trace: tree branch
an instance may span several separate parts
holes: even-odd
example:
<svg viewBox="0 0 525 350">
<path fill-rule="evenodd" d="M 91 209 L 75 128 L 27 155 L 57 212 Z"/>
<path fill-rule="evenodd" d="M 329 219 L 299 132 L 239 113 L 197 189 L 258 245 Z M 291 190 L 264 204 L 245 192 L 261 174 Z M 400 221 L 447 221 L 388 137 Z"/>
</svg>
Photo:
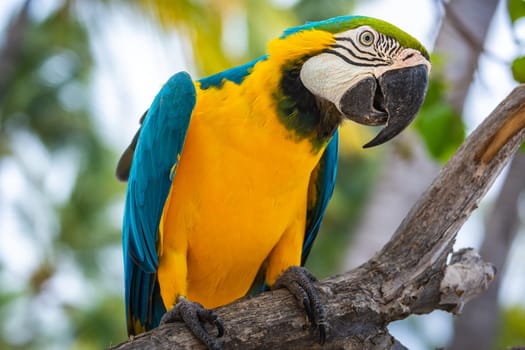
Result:
<svg viewBox="0 0 525 350">
<path fill-rule="evenodd" d="M 322 349 L 401 349 L 405 348 L 389 334 L 387 328 L 388 323 L 415 314 L 427 313 L 439 309 L 457 313 L 467 301 L 483 292 L 494 277 L 495 270 L 471 250 L 463 250 L 453 255 L 446 265 L 457 232 L 477 205 L 503 167 L 525 139 L 525 86 L 520 86 L 513 91 L 467 139 L 454 155 L 428 189 L 416 203 L 387 244 L 370 260 L 352 271 L 323 280 L 319 285 L 321 296 L 326 306 L 330 328 L 327 342 Z M 278 290 L 239 300 L 216 310 L 227 328 L 222 341 L 226 349 L 253 349 L 262 348 L 283 349 L 300 348 L 321 349 L 302 311 L 288 291 Z M 163 326 L 112 348 L 116 350 L 149 349 L 199 348 L 199 344 L 181 323 Z"/>
<path fill-rule="evenodd" d="M 520 216 L 518 210 L 521 195 L 525 189 L 525 156 L 524 152 L 519 152 L 511 162 L 505 180 L 486 220 L 485 229 L 485 236 L 479 252 L 493 264 L 502 277 L 505 273 L 505 264 L 510 249 L 520 223 Z M 501 319 L 498 298 L 502 278 L 494 282 L 489 290 L 471 303 L 465 309 L 461 318 L 456 320 L 454 338 L 448 348 L 450 350 L 459 350 L 468 348 L 481 350 L 486 349 L 492 349 L 498 332 L 497 322 Z M 486 318 L 485 315 L 492 315 Z"/>
</svg>

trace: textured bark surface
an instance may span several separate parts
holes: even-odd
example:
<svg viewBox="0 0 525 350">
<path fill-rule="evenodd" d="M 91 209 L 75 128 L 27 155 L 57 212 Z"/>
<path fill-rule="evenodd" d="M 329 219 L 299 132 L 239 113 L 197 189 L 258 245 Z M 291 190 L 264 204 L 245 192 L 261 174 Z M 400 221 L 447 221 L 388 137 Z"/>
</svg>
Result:
<svg viewBox="0 0 525 350">
<path fill-rule="evenodd" d="M 484 240 L 479 253 L 495 266 L 500 276 L 504 276 L 507 257 L 519 225 L 519 217 L 518 208 L 521 196 L 525 188 L 525 156 L 522 152 L 518 152 L 511 163 L 505 180 L 491 211 L 486 219 Z M 463 312 L 462 317 L 457 320 L 455 330 L 456 334 L 448 350 L 459 350 L 470 348 L 481 350 L 493 349 L 497 334 L 497 325 L 500 317 L 493 317 L 500 314 L 500 307 L 498 301 L 498 294 L 501 283 L 501 278 L 497 278 L 486 293 L 485 293 L 468 305 Z"/>
<path fill-rule="evenodd" d="M 316 343 L 316 332 L 310 328 L 303 312 L 287 291 L 279 290 L 240 300 L 216 310 L 224 322 L 226 334 L 222 339 L 225 349 L 258 349 L 262 348 L 281 349 L 401 349 L 405 348 L 389 334 L 386 327 L 392 321 L 402 319 L 411 314 L 427 313 L 437 309 L 458 313 L 466 302 L 485 290 L 494 276 L 494 269 L 471 250 L 463 250 L 454 254 L 446 264 L 457 232 L 477 205 L 503 167 L 509 160 L 525 138 L 525 87 L 517 87 L 468 138 L 413 207 L 387 244 L 370 260 L 352 271 L 323 280 L 319 285 L 321 296 L 326 306 L 330 328 L 326 344 L 322 347 Z M 163 326 L 112 348 L 114 349 L 191 349 L 202 348 L 181 323 Z"/>
</svg>

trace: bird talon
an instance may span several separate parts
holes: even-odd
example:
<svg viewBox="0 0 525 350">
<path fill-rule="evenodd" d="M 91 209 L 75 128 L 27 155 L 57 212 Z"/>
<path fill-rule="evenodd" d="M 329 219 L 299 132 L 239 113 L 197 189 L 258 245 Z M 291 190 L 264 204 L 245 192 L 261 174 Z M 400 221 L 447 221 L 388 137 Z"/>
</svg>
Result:
<svg viewBox="0 0 525 350">
<path fill-rule="evenodd" d="M 297 300 L 303 307 L 310 323 L 319 331 L 319 342 L 321 345 L 325 342 L 327 334 L 328 326 L 326 319 L 326 314 L 325 309 L 320 299 L 318 290 L 316 288 L 313 283 L 318 280 L 304 267 L 292 266 L 282 273 L 275 283 L 272 289 L 284 288 L 288 290 Z"/>
<path fill-rule="evenodd" d="M 303 298 L 303 306 L 305 310 L 305 312 L 310 322 L 315 317 L 311 307 L 310 302 L 306 297 L 304 300 Z"/>
<path fill-rule="evenodd" d="M 325 341 L 326 341 L 327 329 L 328 328 L 326 322 L 321 322 L 318 324 L 319 334 L 319 343 L 320 345 L 324 345 Z"/>
<path fill-rule="evenodd" d="M 219 338 L 223 336 L 224 334 L 224 327 L 221 320 L 217 317 L 217 318 L 214 322 L 214 324 L 216 328 L 218 333 L 217 336 Z"/>
<path fill-rule="evenodd" d="M 200 308 L 197 312 L 198 317 L 201 322 L 206 322 L 214 325 L 217 330 L 217 337 L 222 337 L 224 334 L 224 329 L 223 324 L 219 317 L 218 316 L 213 310 L 207 309 L 206 309 L 199 304 L 197 303 L 200 307 Z"/>
<path fill-rule="evenodd" d="M 207 346 L 208 349 L 219 350 L 223 348 L 216 338 L 222 337 L 224 334 L 224 327 L 222 322 L 216 313 L 212 310 L 204 308 L 201 304 L 189 301 L 183 298 L 180 298 L 175 306 L 164 314 L 160 321 L 161 325 L 175 322 L 182 321 L 195 337 Z M 215 337 L 210 334 L 204 327 L 205 322 L 214 325 L 217 330 L 217 336 Z"/>
</svg>

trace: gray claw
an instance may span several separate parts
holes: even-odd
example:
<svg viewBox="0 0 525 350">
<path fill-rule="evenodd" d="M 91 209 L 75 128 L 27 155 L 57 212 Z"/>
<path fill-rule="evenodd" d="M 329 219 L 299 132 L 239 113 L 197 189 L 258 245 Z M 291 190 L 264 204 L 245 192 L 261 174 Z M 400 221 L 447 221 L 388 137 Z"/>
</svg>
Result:
<svg viewBox="0 0 525 350">
<path fill-rule="evenodd" d="M 224 333 L 224 328 L 222 322 L 215 312 L 212 310 L 204 308 L 201 304 L 189 301 L 183 298 L 179 298 L 176 305 L 170 310 L 166 312 L 160 320 L 160 324 L 172 323 L 180 321 L 184 322 L 188 329 L 210 350 L 221 350 L 222 346 L 217 339 L 217 337 L 221 337 Z M 215 337 L 211 335 L 203 326 L 204 323 L 209 323 L 215 326 L 217 330 L 217 336 Z"/>
<path fill-rule="evenodd" d="M 306 268 L 297 266 L 292 266 L 282 273 L 274 284 L 273 289 L 284 288 L 290 292 L 304 308 L 309 320 L 319 331 L 319 342 L 321 345 L 325 343 L 327 332 L 326 312 L 314 283 L 316 279 Z"/>
</svg>

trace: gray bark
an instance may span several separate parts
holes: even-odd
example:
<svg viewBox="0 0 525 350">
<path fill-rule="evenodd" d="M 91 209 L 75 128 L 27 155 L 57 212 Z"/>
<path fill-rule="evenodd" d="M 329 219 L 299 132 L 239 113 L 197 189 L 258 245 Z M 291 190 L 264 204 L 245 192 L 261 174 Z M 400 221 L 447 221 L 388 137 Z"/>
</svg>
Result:
<svg viewBox="0 0 525 350">
<path fill-rule="evenodd" d="M 525 155 L 520 151 L 512 162 L 501 190 L 486 221 L 485 230 L 485 237 L 480 252 L 482 256 L 492 262 L 498 271 L 503 275 L 507 256 L 516 233 L 519 222 L 518 213 L 518 207 L 520 196 L 525 186 Z M 501 283 L 501 278 L 497 278 L 486 293 L 465 307 L 462 317 L 457 320 L 455 327 L 455 336 L 449 350 L 470 348 L 479 350 L 492 349 L 497 335 L 499 316 L 498 294 Z"/>
</svg>

